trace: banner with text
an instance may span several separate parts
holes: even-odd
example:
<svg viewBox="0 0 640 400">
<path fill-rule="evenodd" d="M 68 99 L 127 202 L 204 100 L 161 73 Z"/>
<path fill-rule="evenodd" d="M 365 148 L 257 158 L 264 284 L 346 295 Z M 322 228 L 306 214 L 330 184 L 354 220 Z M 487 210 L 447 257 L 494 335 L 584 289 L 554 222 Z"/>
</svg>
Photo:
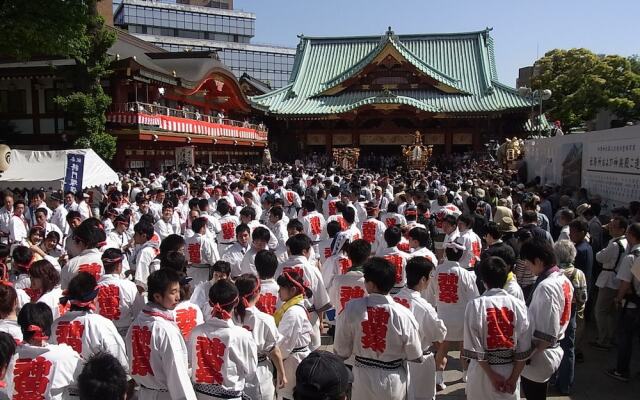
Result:
<svg viewBox="0 0 640 400">
<path fill-rule="evenodd" d="M 79 190 L 82 190 L 83 184 L 82 186 L 83 180 L 84 164 L 85 158 L 84 154 L 76 154 L 68 153 L 67 156 L 66 170 L 64 182 L 64 192 L 71 192 L 75 193 Z"/>
</svg>

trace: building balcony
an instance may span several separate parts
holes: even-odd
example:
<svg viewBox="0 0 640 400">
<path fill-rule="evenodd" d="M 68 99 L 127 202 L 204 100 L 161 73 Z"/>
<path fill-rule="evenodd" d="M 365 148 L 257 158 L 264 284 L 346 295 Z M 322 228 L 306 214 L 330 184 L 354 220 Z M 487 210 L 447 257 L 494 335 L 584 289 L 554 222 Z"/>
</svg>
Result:
<svg viewBox="0 0 640 400">
<path fill-rule="evenodd" d="M 118 135 L 137 134 L 140 140 L 166 141 L 208 144 L 226 144 L 252 146 L 267 146 L 268 132 L 263 124 L 251 124 L 247 121 L 240 121 L 228 119 L 221 116 L 204 115 L 184 109 L 180 110 L 157 105 L 139 102 L 112 105 L 111 111 L 107 112 L 106 117 L 110 132 Z"/>
</svg>

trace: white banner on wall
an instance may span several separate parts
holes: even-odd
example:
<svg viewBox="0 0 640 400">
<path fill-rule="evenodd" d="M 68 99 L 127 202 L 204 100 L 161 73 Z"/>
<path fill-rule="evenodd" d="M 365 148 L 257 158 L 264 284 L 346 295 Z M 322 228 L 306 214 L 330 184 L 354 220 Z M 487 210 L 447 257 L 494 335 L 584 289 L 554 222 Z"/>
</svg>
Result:
<svg viewBox="0 0 640 400">
<path fill-rule="evenodd" d="M 640 126 L 632 126 L 623 128 L 542 139 L 530 140 L 525 143 L 525 155 L 529 180 L 539 176 L 542 184 L 557 184 L 586 188 L 590 194 L 598 194 L 609 209 L 619 206 L 626 206 L 631 201 L 640 200 Z"/>
</svg>

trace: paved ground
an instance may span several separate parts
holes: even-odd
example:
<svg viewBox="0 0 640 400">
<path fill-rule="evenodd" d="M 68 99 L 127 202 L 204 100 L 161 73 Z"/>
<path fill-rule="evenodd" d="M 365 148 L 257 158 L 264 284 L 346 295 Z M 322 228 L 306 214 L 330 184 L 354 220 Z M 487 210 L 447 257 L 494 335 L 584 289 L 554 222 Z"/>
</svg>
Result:
<svg viewBox="0 0 640 400">
<path fill-rule="evenodd" d="M 557 400 L 623 400 L 640 399 L 640 346 L 637 340 L 634 344 L 634 353 L 631 370 L 632 378 L 629 383 L 623 383 L 608 377 L 604 372 L 615 364 L 616 351 L 605 352 L 596 350 L 586 344 L 584 350 L 585 359 L 584 363 L 576 364 L 576 375 L 573 393 L 569 396 L 559 396 L 551 388 L 548 399 Z M 460 364 L 457 359 L 458 354 L 451 352 L 448 369 L 445 373 L 445 381 L 448 386 L 445 390 L 437 395 L 438 400 L 458 400 L 465 399 L 464 385 L 461 380 Z M 331 345 L 324 348 L 331 351 Z M 588 337 L 585 343 L 592 339 Z"/>
</svg>

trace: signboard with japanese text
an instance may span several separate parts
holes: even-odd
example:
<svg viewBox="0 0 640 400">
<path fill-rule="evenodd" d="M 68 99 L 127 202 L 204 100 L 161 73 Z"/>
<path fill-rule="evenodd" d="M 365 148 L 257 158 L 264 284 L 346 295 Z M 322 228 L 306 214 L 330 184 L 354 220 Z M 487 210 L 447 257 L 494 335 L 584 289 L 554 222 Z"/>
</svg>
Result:
<svg viewBox="0 0 640 400">
<path fill-rule="evenodd" d="M 83 188 L 83 182 L 84 164 L 85 158 L 84 154 L 78 154 L 69 153 L 67 156 L 66 170 L 64 182 L 64 192 L 72 192 L 74 193 Z"/>
<path fill-rule="evenodd" d="M 586 144 L 583 160 L 583 182 L 585 186 L 596 188 L 599 195 L 617 205 L 626 205 L 631 201 L 640 199 L 640 139 L 626 139 L 624 140 L 603 140 Z"/>
<path fill-rule="evenodd" d="M 185 165 L 187 166 L 191 166 L 195 164 L 195 146 L 186 146 L 184 147 L 179 147 L 175 149 L 176 163 L 177 166 Z"/>
<path fill-rule="evenodd" d="M 547 138 L 527 140 L 525 144 L 525 157 L 529 180 L 539 177 L 542 184 L 560 184 L 565 186 L 586 188 L 590 196 L 599 196 L 602 200 L 604 213 L 618 206 L 627 206 L 629 202 L 640 199 L 640 125 L 588 133 L 579 133 Z"/>
</svg>

